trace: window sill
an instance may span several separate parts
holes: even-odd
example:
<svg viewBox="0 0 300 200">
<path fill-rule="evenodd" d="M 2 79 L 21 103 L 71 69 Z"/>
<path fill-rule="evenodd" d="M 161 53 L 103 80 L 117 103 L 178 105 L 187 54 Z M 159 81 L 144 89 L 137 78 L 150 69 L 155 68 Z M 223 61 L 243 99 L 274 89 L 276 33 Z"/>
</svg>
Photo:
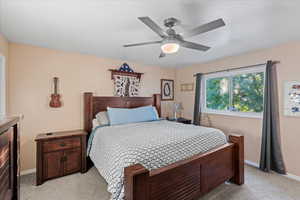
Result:
<svg viewBox="0 0 300 200">
<path fill-rule="evenodd" d="M 262 119 L 263 118 L 263 114 L 261 113 L 262 114 L 253 113 L 249 113 L 233 112 L 220 112 L 205 110 L 206 111 L 202 111 L 202 113 L 209 114 L 222 115 L 235 117 L 250 118 Z"/>
</svg>

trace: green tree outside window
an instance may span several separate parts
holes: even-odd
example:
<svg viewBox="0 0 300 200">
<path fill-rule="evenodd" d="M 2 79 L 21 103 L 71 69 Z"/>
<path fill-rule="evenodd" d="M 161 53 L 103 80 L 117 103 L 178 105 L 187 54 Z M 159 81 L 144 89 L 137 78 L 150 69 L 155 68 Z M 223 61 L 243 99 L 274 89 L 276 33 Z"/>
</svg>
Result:
<svg viewBox="0 0 300 200">
<path fill-rule="evenodd" d="M 229 111 L 246 112 L 250 112 L 261 113 L 263 110 L 263 104 L 264 82 L 264 72 L 257 72 L 259 73 L 254 73 L 240 74 L 232 76 L 226 77 L 210 78 L 206 80 L 206 108 L 214 110 Z"/>
</svg>

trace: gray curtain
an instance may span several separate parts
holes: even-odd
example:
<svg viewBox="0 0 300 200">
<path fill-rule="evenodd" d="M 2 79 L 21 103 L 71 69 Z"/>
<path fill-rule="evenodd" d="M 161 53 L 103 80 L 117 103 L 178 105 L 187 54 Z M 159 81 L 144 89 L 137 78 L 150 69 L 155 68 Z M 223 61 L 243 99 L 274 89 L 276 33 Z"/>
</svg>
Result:
<svg viewBox="0 0 300 200">
<path fill-rule="evenodd" d="M 286 174 L 286 171 L 282 155 L 280 143 L 280 137 L 279 116 L 279 112 L 277 79 L 276 66 L 272 61 L 268 61 L 266 68 L 265 81 L 264 104 L 263 124 L 261 149 L 260 168 L 262 170 L 268 172 L 272 170 L 277 172 L 281 174 Z"/>
<path fill-rule="evenodd" d="M 196 125 L 200 125 L 201 117 L 201 106 L 200 102 L 201 92 L 201 80 L 203 76 L 203 74 L 199 73 L 197 74 L 196 75 L 196 84 L 195 95 L 194 112 L 193 123 Z"/>
</svg>

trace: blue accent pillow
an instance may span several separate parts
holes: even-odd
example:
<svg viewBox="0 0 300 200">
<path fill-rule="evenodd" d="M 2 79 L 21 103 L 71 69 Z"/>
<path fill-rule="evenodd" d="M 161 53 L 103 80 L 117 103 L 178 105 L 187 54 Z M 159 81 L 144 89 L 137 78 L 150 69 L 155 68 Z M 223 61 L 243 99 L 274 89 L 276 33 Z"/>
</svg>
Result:
<svg viewBox="0 0 300 200">
<path fill-rule="evenodd" d="M 156 108 L 152 106 L 145 106 L 141 107 L 129 109 L 123 108 L 112 108 L 108 107 L 107 110 L 108 118 L 109 116 L 110 125 L 114 125 L 132 123 L 140 122 L 151 121 L 159 120 L 159 118 Z"/>
</svg>

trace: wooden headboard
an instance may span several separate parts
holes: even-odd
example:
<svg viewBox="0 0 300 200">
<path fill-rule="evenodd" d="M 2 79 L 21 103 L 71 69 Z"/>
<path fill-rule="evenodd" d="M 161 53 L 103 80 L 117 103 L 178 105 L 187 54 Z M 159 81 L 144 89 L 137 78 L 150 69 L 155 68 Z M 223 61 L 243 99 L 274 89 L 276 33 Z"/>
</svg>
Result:
<svg viewBox="0 0 300 200">
<path fill-rule="evenodd" d="M 92 130 L 92 121 L 95 117 L 96 114 L 101 111 L 106 111 L 107 107 L 124 108 L 134 108 L 142 106 L 152 105 L 155 106 L 158 112 L 159 116 L 161 116 L 161 99 L 160 94 L 155 94 L 151 97 L 119 97 L 97 96 L 93 96 L 93 93 L 87 92 L 88 93 L 84 93 L 84 130 L 88 132 L 88 134 L 90 134 Z"/>
</svg>

